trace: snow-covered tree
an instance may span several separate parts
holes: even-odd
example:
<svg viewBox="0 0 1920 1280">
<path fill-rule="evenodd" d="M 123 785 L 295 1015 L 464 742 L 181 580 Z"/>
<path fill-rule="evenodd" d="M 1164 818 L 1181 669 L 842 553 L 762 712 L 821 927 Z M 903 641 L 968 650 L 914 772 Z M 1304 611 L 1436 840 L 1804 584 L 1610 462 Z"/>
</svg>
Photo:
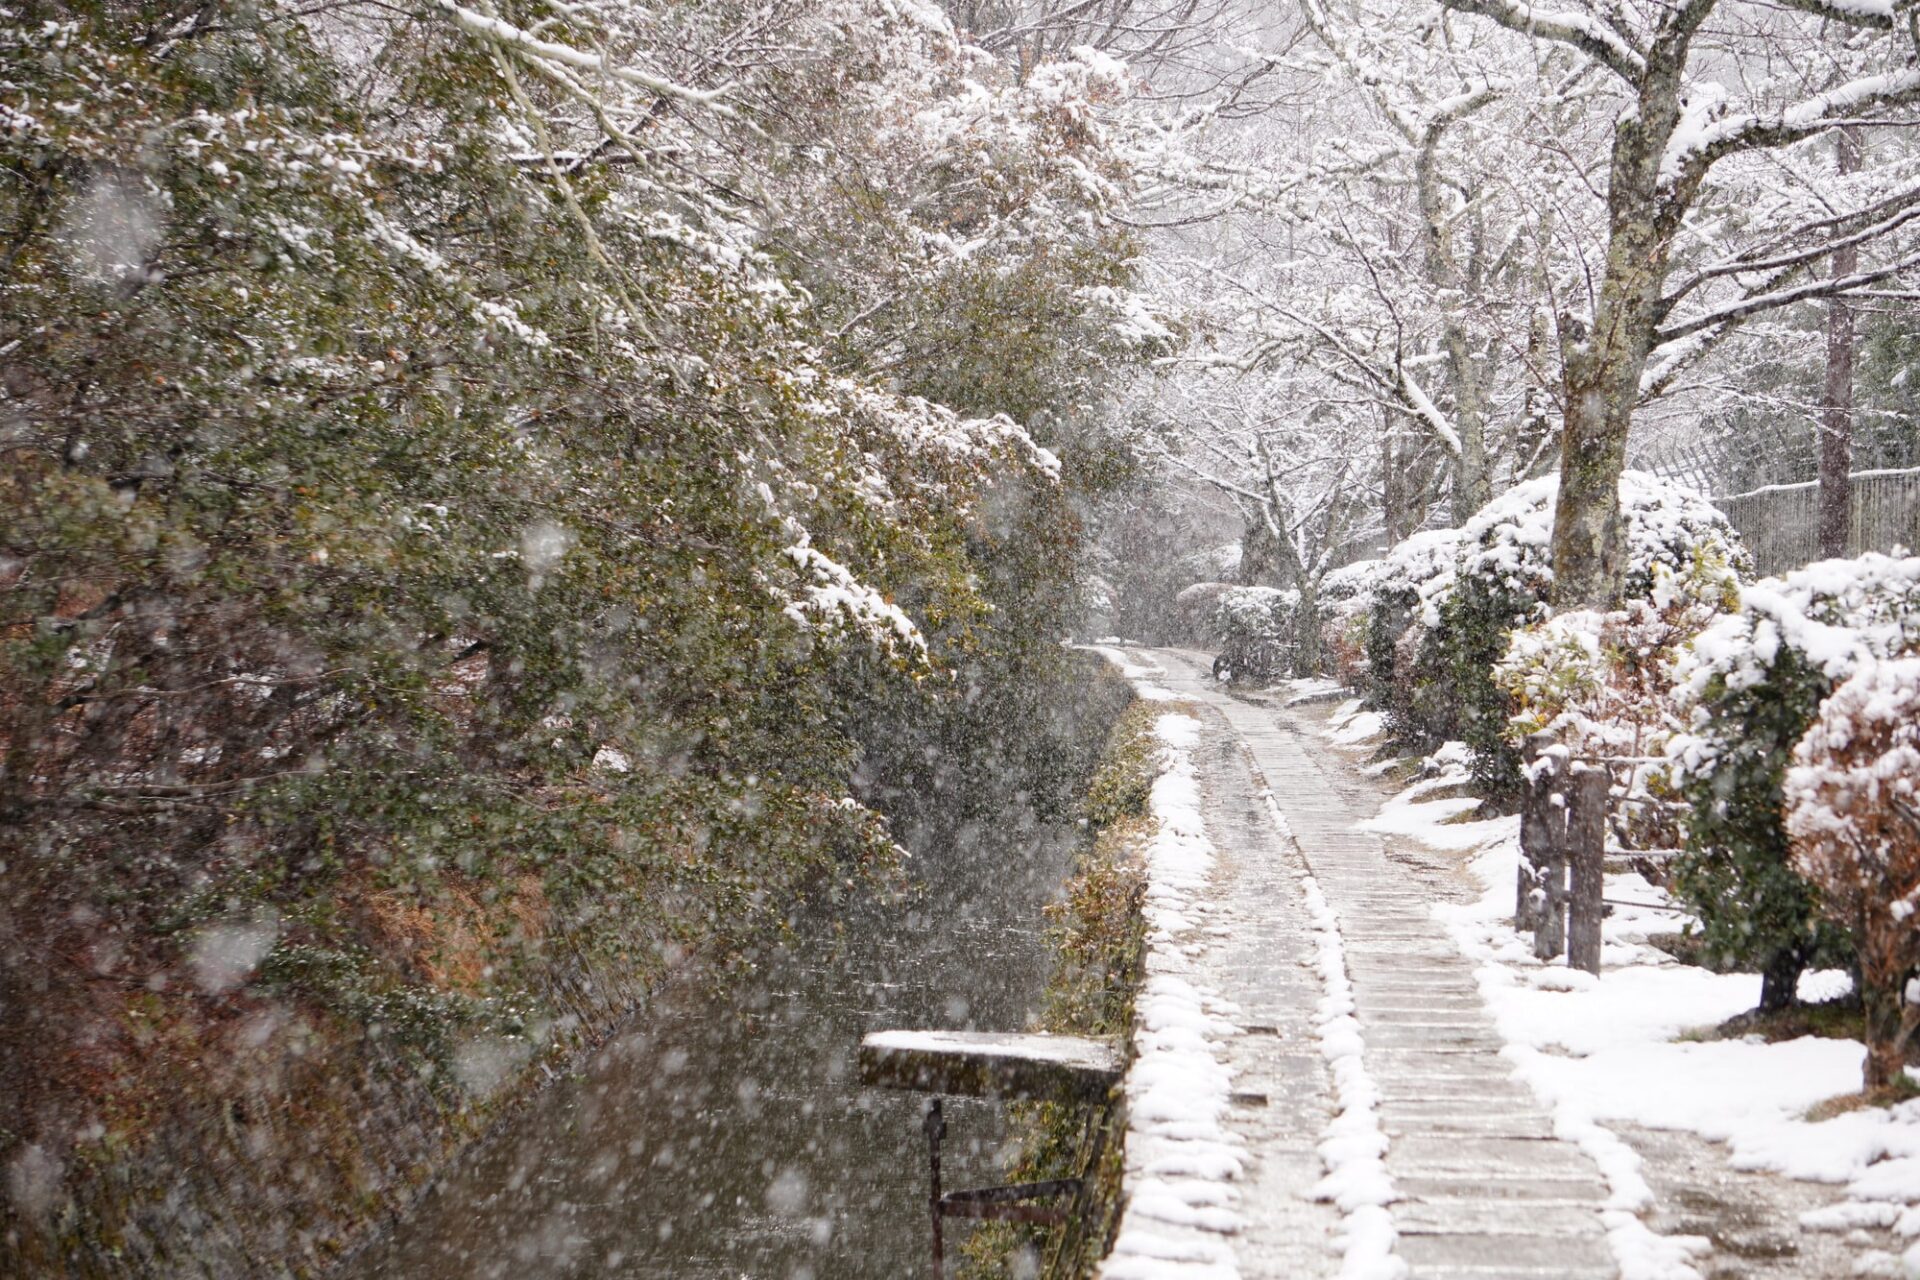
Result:
<svg viewBox="0 0 1920 1280">
<path fill-rule="evenodd" d="M 1900 122 L 1920 94 L 1908 24 L 1894 5 L 1803 0 L 1785 8 L 1733 0 L 1689 0 L 1677 5 L 1574 4 L 1560 9 L 1515 0 L 1440 0 L 1449 12 L 1477 16 L 1540 45 L 1573 50 L 1607 86 L 1614 115 L 1604 177 L 1606 228 L 1602 250 L 1586 262 L 1587 298 L 1561 315 L 1563 495 L 1555 525 L 1555 596 L 1562 604 L 1601 604 L 1617 597 L 1626 568 L 1617 489 L 1635 409 L 1649 385 L 1660 386 L 1749 317 L 1797 302 L 1864 289 L 1908 269 L 1917 258 L 1900 246 L 1848 275 L 1817 272 L 1831 257 L 1899 235 L 1920 200 L 1903 155 L 1864 165 L 1844 182 L 1835 177 L 1830 149 L 1815 144 L 1830 131 L 1860 123 Z"/>
</svg>

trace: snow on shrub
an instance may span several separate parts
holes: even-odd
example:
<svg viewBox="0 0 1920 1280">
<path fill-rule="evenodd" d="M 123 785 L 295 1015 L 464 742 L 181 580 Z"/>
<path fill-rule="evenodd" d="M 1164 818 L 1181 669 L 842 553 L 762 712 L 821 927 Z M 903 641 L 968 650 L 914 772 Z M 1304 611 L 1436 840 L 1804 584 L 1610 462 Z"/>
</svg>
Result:
<svg viewBox="0 0 1920 1280">
<path fill-rule="evenodd" d="M 1385 711 L 1393 736 L 1407 743 L 1419 743 L 1431 736 L 1423 731 L 1426 719 L 1417 713 L 1414 687 L 1401 688 L 1407 670 L 1401 659 L 1402 642 L 1421 625 L 1427 598 L 1450 590 L 1462 535 L 1456 528 L 1419 532 L 1396 544 L 1380 562 L 1373 578 L 1366 630 L 1366 691 L 1368 700 Z M 1404 647 L 1417 651 L 1417 638 Z"/>
<path fill-rule="evenodd" d="M 1866 1015 L 1864 1086 L 1870 1090 L 1892 1084 L 1903 1075 L 1906 1044 L 1920 1019 L 1920 1008 L 1906 1002 L 1905 990 L 1920 953 L 1920 773 L 1920 658 L 1867 662 L 1823 702 L 1810 728 L 1796 746 L 1783 786 L 1793 867 L 1817 889 L 1820 913 L 1852 935 Z"/>
<path fill-rule="evenodd" d="M 1382 658 L 1392 653 L 1384 699 L 1395 733 L 1414 746 L 1458 738 L 1472 748 L 1476 782 L 1496 796 L 1517 785 L 1517 755 L 1507 739 L 1509 699 L 1492 675 L 1515 629 L 1541 619 L 1552 582 L 1550 549 L 1557 476 L 1547 476 L 1520 484 L 1486 505 L 1457 531 L 1452 562 L 1446 563 L 1440 538 L 1388 557 L 1370 625 L 1369 649 L 1376 690 L 1380 688 Z M 1652 596 L 1657 566 L 1677 577 L 1688 574 L 1696 563 L 1717 562 L 1743 572 L 1751 563 L 1727 519 L 1704 498 L 1649 474 L 1624 472 L 1619 487 L 1628 549 L 1623 596 L 1630 601 Z M 1398 610 L 1413 611 L 1400 622 Z"/>
<path fill-rule="evenodd" d="M 1210 647 L 1218 645 L 1220 639 L 1216 626 L 1219 604 L 1227 593 L 1240 589 L 1235 583 L 1208 581 L 1192 584 L 1178 592 L 1174 601 L 1174 610 L 1177 623 L 1178 639 L 1182 642 Z"/>
<path fill-rule="evenodd" d="M 1296 645 L 1296 629 L 1299 624 L 1300 597 L 1297 591 L 1256 586 L 1234 587 L 1218 597 L 1212 626 L 1220 639 L 1222 653 L 1232 656 L 1235 673 L 1268 677 L 1288 670 Z"/>
<path fill-rule="evenodd" d="M 1808 886 L 1789 864 L 1782 786 L 1790 755 L 1831 690 L 1871 660 L 1920 653 L 1920 559 L 1868 554 L 1857 559 L 1826 561 L 1743 588 L 1739 610 L 1707 628 L 1675 665 L 1685 730 L 1667 743 L 1672 782 L 1692 807 L 1687 823 L 1687 851 L 1675 864 L 1674 890 L 1700 915 L 1705 943 L 1723 962 L 1752 964 L 1763 972 L 1762 1007 L 1780 1008 L 1794 999 L 1798 974 L 1818 952 L 1844 941 L 1816 915 Z"/>
<path fill-rule="evenodd" d="M 1740 581 L 1725 561 L 1707 552 L 1681 574 L 1655 563 L 1649 593 L 1607 613 L 1581 609 L 1554 615 L 1514 631 L 1503 657 L 1494 668 L 1494 680 L 1511 700 L 1506 739 L 1517 747 L 1535 733 L 1547 733 L 1577 753 L 1639 757 L 1664 744 L 1680 724 L 1673 662 L 1700 633 L 1740 605 Z"/>
<path fill-rule="evenodd" d="M 1494 682 L 1509 698 L 1508 741 L 1516 749 L 1537 732 L 1550 734 L 1557 743 L 1585 755 L 1642 760 L 1657 753 L 1682 725 L 1673 662 L 1698 634 L 1738 605 L 1740 584 L 1732 568 L 1711 551 L 1699 556 L 1684 575 L 1659 562 L 1652 567 L 1650 593 L 1613 612 L 1574 611 L 1543 619 L 1513 632 L 1505 655 L 1495 667 Z M 1642 806 L 1625 814 L 1617 826 L 1636 847 L 1670 847 L 1679 836 L 1658 810 Z M 1665 771 L 1644 762 L 1617 769 L 1630 795 L 1664 795 Z"/>
<path fill-rule="evenodd" d="M 1367 622 L 1373 602 L 1375 588 L 1386 562 L 1370 558 L 1330 571 L 1321 579 L 1316 596 L 1321 660 L 1326 671 L 1348 687 L 1360 687 L 1366 680 L 1368 661 L 1366 644 Z"/>
</svg>

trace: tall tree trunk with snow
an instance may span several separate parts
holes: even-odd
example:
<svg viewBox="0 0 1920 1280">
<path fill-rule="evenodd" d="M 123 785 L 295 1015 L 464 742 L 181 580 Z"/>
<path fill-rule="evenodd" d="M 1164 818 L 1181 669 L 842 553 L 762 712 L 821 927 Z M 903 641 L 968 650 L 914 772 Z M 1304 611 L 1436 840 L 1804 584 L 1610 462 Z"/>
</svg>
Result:
<svg viewBox="0 0 1920 1280">
<path fill-rule="evenodd" d="M 1627 9 L 1546 11 L 1518 0 L 1439 0 L 1448 9 L 1481 15 L 1511 30 L 1577 49 L 1631 88 L 1635 100 L 1614 122 L 1608 193 L 1608 243 L 1590 332 L 1563 320 L 1564 392 L 1560 491 L 1553 534 L 1554 604 L 1560 608 L 1610 605 L 1623 586 L 1624 557 L 1618 488 L 1631 420 L 1650 352 L 1657 343 L 1725 333 L 1748 316 L 1816 297 L 1835 296 L 1920 265 L 1915 256 L 1806 287 L 1772 287 L 1683 322 L 1669 322 L 1668 312 L 1687 290 L 1662 298 L 1674 241 L 1712 165 L 1728 155 L 1782 148 L 1888 107 L 1920 104 L 1920 73 L 1905 49 L 1908 29 L 1902 10 L 1844 0 L 1794 0 L 1788 7 L 1819 15 L 1823 57 L 1852 64 L 1835 84 L 1787 106 L 1756 100 L 1751 111 L 1729 109 L 1725 81 L 1698 74 L 1696 113 L 1685 110 L 1691 47 L 1720 0 L 1681 0 L 1651 7 L 1639 29 Z M 1883 235 L 1905 223 L 1904 208 L 1897 203 L 1807 223 L 1804 232 L 1825 231 L 1838 247 Z M 1779 286 L 1821 254 L 1767 258 Z M 1742 55 L 1716 32 L 1717 48 L 1702 59 L 1717 77 Z M 1702 272 L 1689 286 L 1739 272 L 1739 262 L 1724 262 Z"/>
<path fill-rule="evenodd" d="M 1414 530 L 1409 516 L 1411 504 L 1406 495 L 1409 479 L 1397 449 L 1393 411 L 1382 408 L 1380 483 L 1385 540 L 1388 548 L 1398 544 Z"/>
<path fill-rule="evenodd" d="M 1687 32 L 1675 31 L 1654 46 L 1640 80 L 1638 110 L 1622 116 L 1614 129 L 1608 196 L 1608 248 L 1591 332 L 1564 332 L 1564 408 L 1559 491 L 1552 538 L 1553 604 L 1558 608 L 1608 607 L 1617 602 L 1625 576 L 1625 547 L 1618 487 L 1642 375 L 1654 343 L 1673 239 L 1699 179 L 1691 175 L 1662 187 L 1662 162 L 1680 116 Z M 1704 19 L 1708 4 L 1692 8 Z"/>
<path fill-rule="evenodd" d="M 1820 430 L 1817 524 L 1820 554 L 1827 557 L 1844 557 L 1848 552 L 1852 507 L 1850 474 L 1852 465 L 1854 326 L 1851 307 L 1845 297 L 1836 297 L 1828 303 L 1826 369 Z M 1836 168 L 1842 177 L 1857 171 L 1861 157 L 1860 126 L 1846 126 L 1836 132 Z M 1858 245 L 1849 244 L 1833 252 L 1830 273 L 1835 279 L 1849 276 L 1858 269 Z"/>
<path fill-rule="evenodd" d="M 1654 319 L 1668 246 L 1655 227 L 1655 208 L 1649 192 L 1623 189 L 1622 173 L 1638 167 L 1637 147 L 1625 142 L 1616 145 L 1610 241 L 1605 273 L 1592 332 L 1562 332 L 1563 344 L 1570 349 L 1565 363 L 1560 482 L 1552 539 L 1553 602 L 1558 608 L 1605 607 L 1616 601 L 1624 578 L 1624 546 L 1618 490 L 1639 383 L 1651 345 Z M 1623 138 L 1636 130 L 1621 126 Z"/>
</svg>

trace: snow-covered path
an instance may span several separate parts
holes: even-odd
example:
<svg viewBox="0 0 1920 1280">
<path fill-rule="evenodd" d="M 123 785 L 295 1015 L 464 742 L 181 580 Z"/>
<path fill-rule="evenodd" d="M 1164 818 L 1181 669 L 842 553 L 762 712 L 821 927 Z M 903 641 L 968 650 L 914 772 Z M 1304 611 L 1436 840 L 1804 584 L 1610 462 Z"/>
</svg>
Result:
<svg viewBox="0 0 1920 1280">
<path fill-rule="evenodd" d="M 1244 1277 L 1611 1277 L 1619 1273 L 1601 1216 L 1608 1186 L 1581 1148 L 1553 1137 L 1551 1117 L 1511 1074 L 1468 963 L 1431 913 L 1432 904 L 1466 894 L 1451 868 L 1354 827 L 1378 809 L 1380 795 L 1277 708 L 1233 697 L 1215 687 L 1199 655 L 1154 651 L 1129 655 L 1163 669 L 1153 682 L 1208 711 L 1195 755 L 1217 864 L 1206 946 L 1192 948 L 1196 962 L 1233 1006 L 1240 1032 L 1226 1042 L 1236 1103 L 1229 1126 L 1247 1142 L 1232 1257 Z"/>
</svg>

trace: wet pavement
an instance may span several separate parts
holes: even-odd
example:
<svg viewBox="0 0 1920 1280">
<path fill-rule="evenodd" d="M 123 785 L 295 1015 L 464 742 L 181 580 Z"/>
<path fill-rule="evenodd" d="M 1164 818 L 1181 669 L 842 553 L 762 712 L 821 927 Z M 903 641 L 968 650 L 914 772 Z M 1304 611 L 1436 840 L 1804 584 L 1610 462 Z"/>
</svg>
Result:
<svg viewBox="0 0 1920 1280">
<path fill-rule="evenodd" d="M 1413 1277 L 1525 1280 L 1612 1277 L 1617 1272 L 1598 1213 L 1608 1191 L 1598 1170 L 1578 1146 L 1553 1138 L 1550 1118 L 1499 1055 L 1501 1043 L 1481 1002 L 1470 966 L 1431 915 L 1434 902 L 1463 898 L 1468 887 L 1451 861 L 1352 829 L 1380 804 L 1380 791 L 1279 705 L 1226 692 L 1214 683 L 1202 655 L 1153 650 L 1147 658 L 1166 671 L 1156 682 L 1202 708 L 1203 738 L 1195 753 L 1206 799 L 1203 814 L 1216 848 L 1220 938 L 1210 965 L 1222 993 L 1241 1007 L 1244 1033 L 1230 1042 L 1237 1095 L 1263 1100 L 1238 1109 L 1234 1124 L 1247 1141 L 1249 1172 L 1241 1179 L 1242 1228 L 1233 1250 L 1244 1278 L 1336 1275 L 1340 1260 L 1330 1243 L 1340 1217 L 1333 1208 L 1304 1199 L 1325 1169 L 1316 1151 L 1333 1110 L 1312 1018 L 1322 991 L 1311 968 L 1314 946 L 1296 867 L 1304 863 L 1339 918 L 1369 1075 L 1379 1090 L 1378 1116 L 1390 1143 L 1385 1163 L 1400 1198 L 1392 1207 L 1399 1255 Z M 1283 836 L 1258 796 L 1270 787 L 1293 837 Z"/>
<path fill-rule="evenodd" d="M 1608 1187 L 1581 1149 L 1552 1137 L 1552 1116 L 1510 1072 L 1468 964 L 1432 916 L 1432 905 L 1477 897 L 1462 854 L 1430 850 L 1413 839 L 1357 833 L 1354 823 L 1376 814 L 1389 789 L 1361 771 L 1358 754 L 1334 748 L 1319 734 L 1326 707 L 1286 707 L 1276 698 L 1227 690 L 1211 679 L 1207 654 L 1154 649 L 1129 654 L 1165 671 L 1153 681 L 1198 707 L 1204 733 L 1194 753 L 1204 789 L 1204 818 L 1217 851 L 1215 938 L 1206 959 L 1223 992 L 1243 1007 L 1244 1034 L 1229 1042 L 1238 1100 L 1233 1122 L 1250 1156 L 1239 1186 L 1242 1227 L 1232 1245 L 1244 1278 L 1337 1275 L 1336 1210 L 1306 1199 L 1325 1168 L 1315 1150 L 1334 1107 L 1312 1017 L 1320 994 L 1297 869 L 1309 868 L 1340 920 L 1369 1073 L 1383 1095 L 1376 1111 L 1390 1143 L 1385 1162 L 1400 1197 L 1390 1208 L 1410 1277 L 1579 1278 L 1619 1275 L 1599 1217 Z M 1640 1220 L 1656 1234 L 1706 1237 L 1712 1250 L 1690 1260 L 1702 1280 L 1820 1280 L 1866 1273 L 1876 1252 L 1905 1246 L 1884 1229 L 1824 1232 L 1801 1227 L 1800 1215 L 1844 1199 L 1844 1189 L 1731 1168 L 1725 1147 L 1688 1133 L 1610 1126 L 1639 1156 L 1656 1201 Z M 1259 797 L 1270 786 L 1293 838 L 1281 833 Z"/>
</svg>

